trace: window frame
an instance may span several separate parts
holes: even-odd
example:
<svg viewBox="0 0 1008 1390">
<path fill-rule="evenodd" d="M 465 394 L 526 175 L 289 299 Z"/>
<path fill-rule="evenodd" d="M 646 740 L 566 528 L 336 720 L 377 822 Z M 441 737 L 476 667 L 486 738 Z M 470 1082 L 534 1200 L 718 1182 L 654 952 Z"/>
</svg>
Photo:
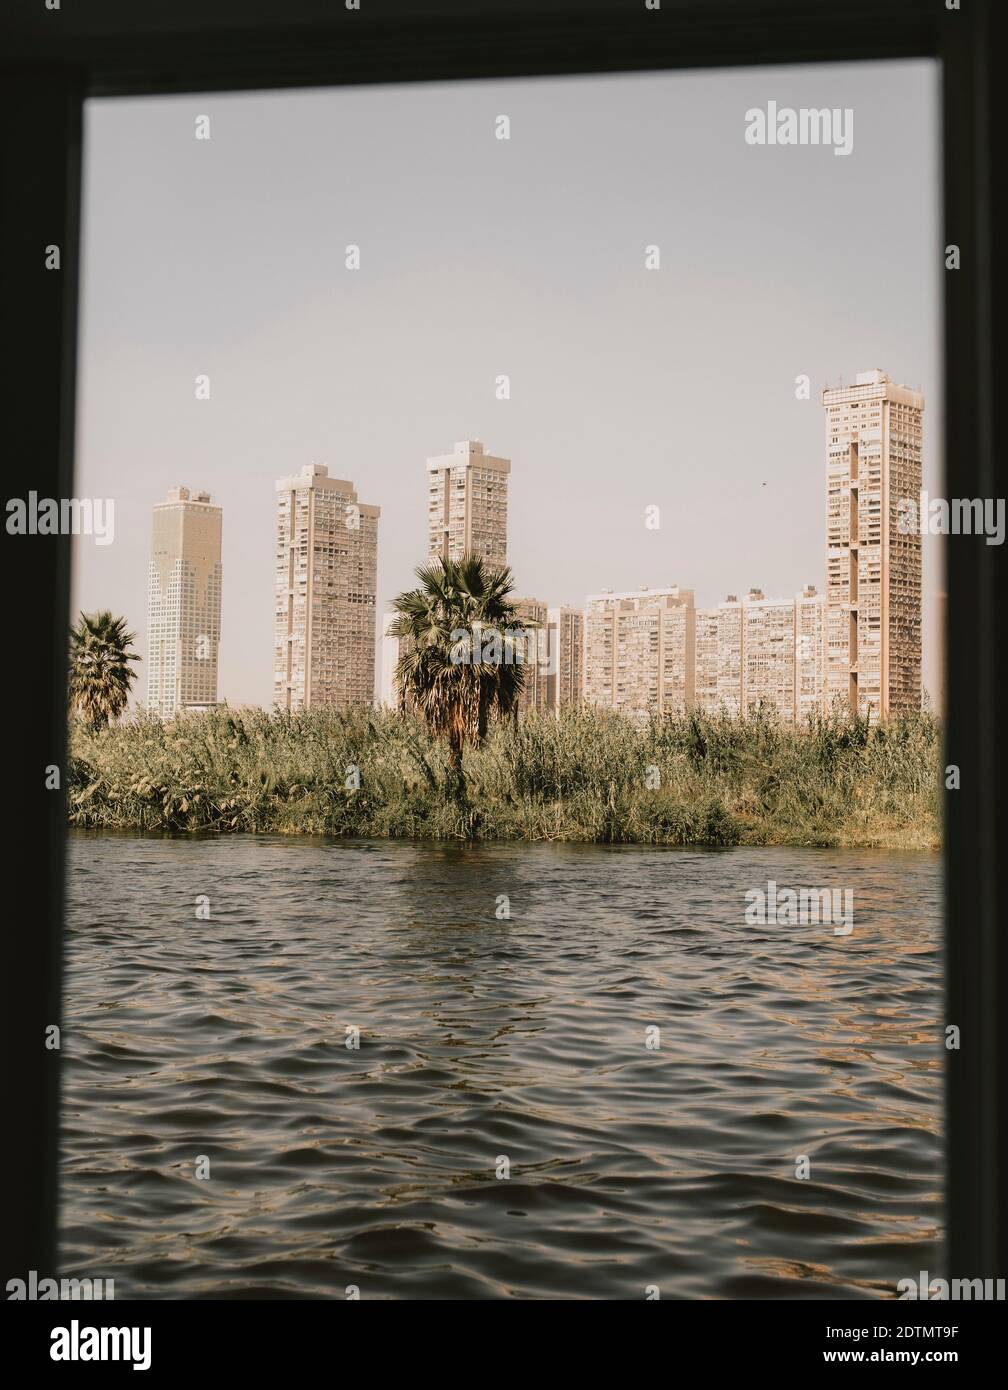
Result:
<svg viewBox="0 0 1008 1390">
<path fill-rule="evenodd" d="M 635 0 L 428 0 L 419 16 L 415 0 L 362 0 L 358 12 L 327 0 L 176 0 L 169 4 L 101 0 L 49 12 L 39 0 L 9 0 L 0 19 L 0 176 L 3 204 L 0 299 L 20 370 L 0 376 L 11 493 L 34 488 L 40 496 L 72 497 L 81 180 L 82 102 L 88 97 L 615 72 L 932 57 L 942 62 L 944 240 L 961 248 L 961 268 L 943 277 L 946 492 L 957 497 L 995 497 L 1000 418 L 994 404 L 992 144 L 996 8 L 991 0 L 965 0 L 959 11 L 933 0 L 663 0 L 656 11 Z M 947 1276 L 993 1276 L 1005 1273 L 1005 1042 L 996 1007 L 1005 979 L 1004 929 L 997 920 L 998 847 L 1005 837 L 997 699 L 1005 687 L 996 616 L 1005 609 L 1003 549 L 956 537 L 948 547 L 947 590 L 954 618 L 946 633 L 946 761 L 961 768 L 962 789 L 944 794 L 946 1017 L 937 1023 L 959 1025 L 961 1049 L 946 1052 Z M 46 767 L 66 768 L 66 633 L 69 621 L 70 545 L 66 536 L 26 541 L 4 537 L 24 615 L 14 656 L 24 681 L 8 786 L 16 803 L 8 894 L 8 953 L 3 1016 L 5 1112 L 13 1122 L 13 1139 L 0 1149 L 8 1198 L 4 1234 L 9 1270 L 56 1270 L 59 1052 L 44 1048 L 45 1026 L 61 1022 L 65 793 L 44 790 Z M 54 242 L 62 248 L 59 273 L 43 271 L 43 249 Z"/>
</svg>

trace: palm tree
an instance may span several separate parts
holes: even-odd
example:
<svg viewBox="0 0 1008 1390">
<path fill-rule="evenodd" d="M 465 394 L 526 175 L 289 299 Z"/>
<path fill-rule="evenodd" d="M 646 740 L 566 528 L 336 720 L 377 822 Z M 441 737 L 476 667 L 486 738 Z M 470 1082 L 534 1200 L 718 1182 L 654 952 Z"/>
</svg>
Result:
<svg viewBox="0 0 1008 1390">
<path fill-rule="evenodd" d="M 412 705 L 424 720 L 432 736 L 447 738 L 450 758 L 449 780 L 455 791 L 464 796 L 462 753 L 467 741 L 477 746 L 485 736 L 491 714 L 505 715 L 514 710 L 525 680 L 523 632 L 537 625 L 522 618 L 508 598 L 514 587 L 510 568 L 487 568 L 481 556 L 469 553 L 458 560 L 435 560 L 415 570 L 421 587 L 399 595 L 393 604 L 397 615 L 388 633 L 401 641 L 395 675 L 401 711 Z"/>
<path fill-rule="evenodd" d="M 126 705 L 135 673 L 127 663 L 139 660 L 139 655 L 129 650 L 136 637 L 126 631 L 126 619 L 114 617 L 108 610 L 91 615 L 81 613 L 77 625 L 71 629 L 69 694 L 72 705 L 89 721 L 93 729 L 98 730 L 119 717 Z"/>
</svg>

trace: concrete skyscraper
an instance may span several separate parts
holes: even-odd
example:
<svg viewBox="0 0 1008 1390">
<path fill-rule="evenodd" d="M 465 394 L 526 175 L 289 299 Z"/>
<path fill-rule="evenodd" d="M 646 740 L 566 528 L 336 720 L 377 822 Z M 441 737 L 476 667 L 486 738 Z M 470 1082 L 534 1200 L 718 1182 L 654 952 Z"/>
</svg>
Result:
<svg viewBox="0 0 1008 1390">
<path fill-rule="evenodd" d="M 352 483 L 329 477 L 325 465 L 308 465 L 297 475 L 276 482 L 277 500 L 274 681 L 274 706 L 292 711 L 316 705 L 371 706 L 374 701 L 378 507 L 360 503 Z"/>
<path fill-rule="evenodd" d="M 717 686 L 719 609 L 708 609 L 697 609 L 695 615 L 695 707 L 702 712 L 714 715 L 718 710 L 718 699 Z"/>
<path fill-rule="evenodd" d="M 517 648 L 523 660 L 524 670 L 523 686 L 518 701 L 518 709 L 523 712 L 544 709 L 546 705 L 548 672 L 548 652 L 547 603 L 538 599 L 529 597 L 512 600 L 519 618 L 535 625 L 524 630 L 524 641 L 518 640 Z"/>
<path fill-rule="evenodd" d="M 817 592 L 815 585 L 808 585 L 796 595 L 794 603 L 794 719 L 799 724 L 804 724 L 809 718 L 822 711 L 825 705 L 825 595 Z"/>
<path fill-rule="evenodd" d="M 762 711 L 786 723 L 794 723 L 795 655 L 795 601 L 766 598 L 760 589 L 751 589 L 742 604 L 742 712 L 747 718 Z"/>
<path fill-rule="evenodd" d="M 383 617 L 381 631 L 381 659 L 379 704 L 395 708 L 398 704 L 398 699 L 395 675 L 399 654 L 399 640 L 389 634 L 389 628 L 399 615 L 394 611 L 387 611 Z"/>
<path fill-rule="evenodd" d="M 918 504 L 922 482 L 922 394 L 894 384 L 883 371 L 874 370 L 857 374 L 853 385 L 824 389 L 827 456 L 826 607 L 826 704 L 838 698 L 875 720 L 921 708 L 921 538 L 917 527 L 900 528 L 903 501 Z"/>
<path fill-rule="evenodd" d="M 585 615 L 584 646 L 585 655 L 584 702 L 620 710 L 638 717 L 666 713 L 681 713 L 694 706 L 695 616 L 692 591 L 673 586 L 669 588 L 588 595 Z"/>
<path fill-rule="evenodd" d="M 584 614 L 579 610 L 565 605 L 548 609 L 547 624 L 549 663 L 546 679 L 546 705 L 555 712 L 568 707 L 576 707 L 582 704 L 584 660 Z"/>
<path fill-rule="evenodd" d="M 937 622 L 937 639 L 935 688 L 932 699 L 933 710 L 943 717 L 946 713 L 946 653 L 947 631 L 947 593 L 941 590 L 936 596 Z"/>
<path fill-rule="evenodd" d="M 169 491 L 167 502 L 154 506 L 148 597 L 147 709 L 165 718 L 187 708 L 203 708 L 217 704 L 218 652 L 220 639 L 222 576 L 221 558 L 222 508 L 210 504 L 210 494 L 180 487 Z"/>
<path fill-rule="evenodd" d="M 717 608 L 697 610 L 695 616 L 695 644 L 694 687 L 696 707 L 710 714 L 725 714 L 737 717 L 743 712 L 743 639 L 742 606 L 735 595 L 730 594 Z"/>
<path fill-rule="evenodd" d="M 465 553 L 478 554 L 495 567 L 505 566 L 507 551 L 507 501 L 510 460 L 487 455 L 480 440 L 467 440 L 456 443 L 452 453 L 427 459 L 429 485 L 428 498 L 428 558 L 459 559 Z"/>
<path fill-rule="evenodd" d="M 742 691 L 742 641 L 743 637 L 742 616 L 742 607 L 736 595 L 730 593 L 718 607 L 717 703 L 719 709 L 728 714 L 738 717 L 744 713 Z"/>
<path fill-rule="evenodd" d="M 823 706 L 824 635 L 824 597 L 810 584 L 792 600 L 766 599 L 759 589 L 751 589 L 741 603 L 732 594 L 716 608 L 697 610 L 695 617 L 695 706 L 706 713 L 751 716 L 760 710 L 786 723 L 801 722 Z"/>
</svg>

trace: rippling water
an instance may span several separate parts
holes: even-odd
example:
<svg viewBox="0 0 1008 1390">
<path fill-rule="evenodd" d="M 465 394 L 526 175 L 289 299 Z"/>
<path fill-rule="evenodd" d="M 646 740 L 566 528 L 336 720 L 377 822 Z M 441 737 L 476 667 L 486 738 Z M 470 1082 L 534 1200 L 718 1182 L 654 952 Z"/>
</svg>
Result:
<svg viewBox="0 0 1008 1390">
<path fill-rule="evenodd" d="M 940 860 L 931 857 L 832 851 L 332 842 L 264 837 L 165 839 L 75 833 L 69 847 L 62 1207 L 63 1272 L 114 1277 L 117 1297 L 294 1296 L 428 1297 L 641 1298 L 650 1284 L 670 1297 L 892 1296 L 897 1279 L 939 1268 L 941 1043 Z M 746 926 L 745 892 L 774 880 L 781 886 L 851 887 L 855 931 L 841 938 L 828 926 Z M 360 1051 L 346 1048 L 346 1027 L 360 1028 Z M 211 920 L 196 919 L 197 897 L 207 894 Z M 795 1178 L 797 1156 L 810 1157 L 810 1177 Z M 210 1179 L 195 1177 L 198 1156 L 209 1158 Z M 646 1048 L 646 1029 L 658 1026 L 661 1047 Z M 510 899 L 510 919 L 497 919 L 499 896 Z M 499 1157 L 510 1160 L 510 1179 L 496 1177 Z"/>
</svg>

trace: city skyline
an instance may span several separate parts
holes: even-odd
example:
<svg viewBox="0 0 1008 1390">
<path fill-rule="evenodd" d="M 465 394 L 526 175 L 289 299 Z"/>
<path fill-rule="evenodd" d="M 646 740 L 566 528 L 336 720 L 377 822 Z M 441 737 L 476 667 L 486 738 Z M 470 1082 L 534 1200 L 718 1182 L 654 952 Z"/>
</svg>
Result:
<svg viewBox="0 0 1008 1390">
<path fill-rule="evenodd" d="M 516 464 L 508 485 L 508 553 L 519 594 L 578 609 L 597 588 L 692 586 L 698 608 L 754 587 L 785 596 L 821 576 L 822 529 L 806 527 L 823 503 L 821 386 L 877 363 L 928 398 L 923 485 L 941 494 L 941 412 L 935 174 L 937 77 L 928 63 L 559 79 L 370 91 L 310 92 L 87 103 L 77 493 L 116 497 L 116 544 L 74 541 L 74 608 L 122 611 L 146 651 L 146 617 L 136 577 L 147 564 L 151 501 L 179 483 L 207 488 L 224 509 L 225 623 L 218 698 L 269 707 L 274 575 L 259 559 L 274 543 L 275 519 L 262 503 L 278 479 L 316 460 L 382 508 L 377 620 L 426 554 L 430 477 L 423 462 L 467 437 Z M 741 137 L 741 116 L 768 83 L 793 105 L 857 105 L 858 148 L 825 172 L 813 149 L 751 151 Z M 937 680 L 934 637 L 943 541 L 924 540 L 925 686 Z M 196 150 L 191 110 L 208 111 L 213 139 Z M 511 142 L 493 140 L 493 117 L 512 115 Z M 343 247 L 360 244 L 361 270 L 345 269 Z M 644 248 L 661 244 L 661 270 L 645 270 Z M 559 188 L 548 176 L 562 154 L 569 176 Z M 208 375 L 210 399 L 194 400 L 193 380 Z M 660 528 L 647 529 L 647 508 L 660 508 Z M 809 378 L 808 399 L 795 394 L 798 377 Z M 229 197 L 217 196 L 225 159 Z M 410 205 L 408 235 L 395 207 Z"/>
<path fill-rule="evenodd" d="M 670 587 L 589 593 L 581 613 L 511 591 L 517 626 L 531 624 L 518 710 L 526 713 L 585 703 L 640 716 L 706 711 L 751 717 L 764 710 L 791 724 L 841 703 L 877 719 L 921 709 L 921 537 L 902 523 L 904 501 L 921 493 L 924 399 L 876 368 L 856 374 L 853 384 L 820 393 L 825 416 L 824 590 L 809 582 L 790 599 L 770 597 L 754 585 L 741 600 L 731 593 L 715 608 L 697 608 L 692 588 Z M 391 611 L 377 628 L 379 506 L 362 504 L 352 481 L 331 478 L 325 465 L 311 464 L 276 483 L 274 707 L 290 711 L 320 705 L 368 707 L 376 703 L 397 704 L 395 670 L 401 645 L 390 633 Z M 209 494 L 179 487 L 155 510 L 150 575 L 150 709 L 163 715 L 214 703 L 221 614 L 220 509 L 209 505 Z M 449 454 L 428 457 L 427 563 L 475 554 L 494 568 L 507 564 L 507 485 L 512 461 L 487 454 L 480 440 L 461 440 Z"/>
</svg>

